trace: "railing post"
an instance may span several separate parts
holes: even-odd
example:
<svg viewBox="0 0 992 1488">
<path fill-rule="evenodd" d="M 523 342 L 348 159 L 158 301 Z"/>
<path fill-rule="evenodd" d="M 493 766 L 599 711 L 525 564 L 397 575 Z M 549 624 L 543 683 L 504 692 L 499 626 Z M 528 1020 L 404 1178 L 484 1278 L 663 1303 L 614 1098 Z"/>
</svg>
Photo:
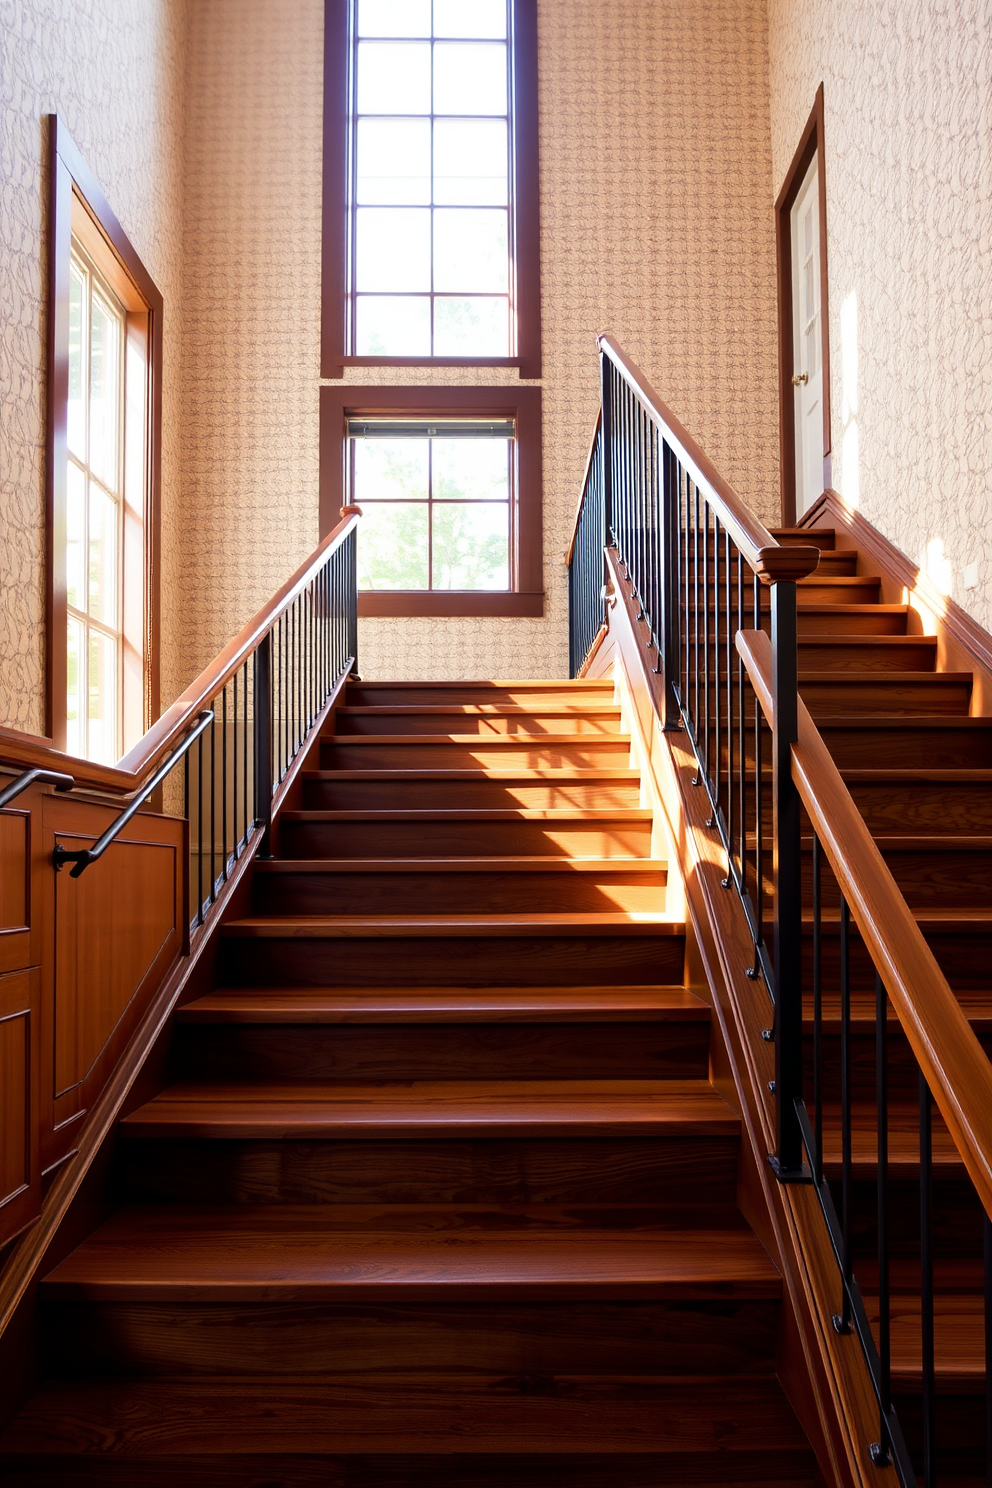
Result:
<svg viewBox="0 0 992 1488">
<path fill-rule="evenodd" d="M 681 716 L 675 688 L 678 664 L 680 600 L 677 559 L 677 533 L 678 505 L 676 499 L 677 466 L 675 456 L 662 435 L 661 499 L 662 571 L 660 658 L 664 686 L 663 727 L 667 733 L 681 729 Z"/>
<path fill-rule="evenodd" d="M 271 856 L 272 782 L 272 656 L 271 631 L 260 640 L 255 652 L 254 681 L 254 750 L 255 822 L 262 828 L 263 836 L 258 856 L 263 859 Z"/>
<path fill-rule="evenodd" d="M 601 425 L 603 508 L 603 548 L 616 545 L 613 530 L 613 418 L 610 363 L 605 353 L 600 351 L 601 398 Z"/>
<path fill-rule="evenodd" d="M 773 664 L 773 698 L 774 720 L 772 744 L 773 792 L 773 879 L 775 899 L 775 1084 L 777 1100 L 777 1142 L 772 1164 L 781 1181 L 803 1181 L 808 1175 L 803 1165 L 803 1143 L 796 1101 L 802 1100 L 803 1022 L 801 886 L 801 802 L 792 776 L 791 749 L 798 736 L 798 667 L 796 583 L 781 580 L 770 587 Z"/>
</svg>

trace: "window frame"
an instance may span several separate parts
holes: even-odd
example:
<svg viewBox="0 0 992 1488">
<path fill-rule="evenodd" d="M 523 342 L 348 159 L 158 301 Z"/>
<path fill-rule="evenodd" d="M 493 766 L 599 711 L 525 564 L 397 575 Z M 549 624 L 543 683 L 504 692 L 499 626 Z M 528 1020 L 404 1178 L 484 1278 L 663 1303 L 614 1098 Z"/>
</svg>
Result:
<svg viewBox="0 0 992 1488">
<path fill-rule="evenodd" d="M 70 264 L 74 237 L 126 310 L 125 337 L 128 347 L 144 359 L 142 447 L 135 461 L 125 452 L 125 488 L 122 494 L 120 603 L 123 640 L 119 686 L 122 698 L 121 747 L 125 754 L 160 712 L 160 541 L 163 313 L 163 298 L 138 256 L 60 117 L 50 114 L 49 316 L 46 493 L 47 497 L 46 728 L 57 750 L 67 748 L 67 523 Z M 138 567 L 141 575 L 140 586 L 127 578 Z"/>
<path fill-rule="evenodd" d="M 358 356 L 350 353 L 350 256 L 348 244 L 351 212 L 349 163 L 352 123 L 351 77 L 354 40 L 352 24 L 356 0 L 325 0 L 321 324 L 321 377 L 339 380 L 348 366 L 517 367 L 520 378 L 541 378 L 541 329 L 537 63 L 537 0 L 510 0 L 510 53 L 513 131 L 511 157 L 511 297 L 515 315 L 515 354 L 509 357 L 404 356 Z"/>
<path fill-rule="evenodd" d="M 346 495 L 347 425 L 348 418 L 419 417 L 430 419 L 466 417 L 515 421 L 516 463 L 511 521 L 511 571 L 513 587 L 506 591 L 359 591 L 358 610 L 359 617 L 540 617 L 544 613 L 541 389 L 528 387 L 383 387 L 352 385 L 320 388 L 320 535 L 325 537 L 339 521 Z"/>
</svg>

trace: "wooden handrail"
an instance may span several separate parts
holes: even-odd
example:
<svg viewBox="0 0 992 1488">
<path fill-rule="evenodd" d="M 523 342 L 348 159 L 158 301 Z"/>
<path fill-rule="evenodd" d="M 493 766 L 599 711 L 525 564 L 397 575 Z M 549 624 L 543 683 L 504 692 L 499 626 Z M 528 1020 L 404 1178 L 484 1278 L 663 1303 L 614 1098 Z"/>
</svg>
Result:
<svg viewBox="0 0 992 1488">
<path fill-rule="evenodd" d="M 657 393 L 640 370 L 624 353 L 612 336 L 604 332 L 598 338 L 600 350 L 619 370 L 650 418 L 661 431 L 682 465 L 706 492 L 709 505 L 758 577 L 766 584 L 801 579 L 815 571 L 820 561 L 819 549 L 812 547 L 779 544 L 757 519 L 692 438 Z"/>
<path fill-rule="evenodd" d="M 987 1213 L 992 1214 L 992 1066 L 935 959 L 852 798 L 804 703 L 799 699 L 797 740 L 792 747 L 793 777 L 812 824 L 924 1076 Z M 763 632 L 739 631 L 736 644 L 768 723 L 773 721 L 771 641 Z"/>
<path fill-rule="evenodd" d="M 584 502 L 596 449 L 597 440 L 602 426 L 602 408 L 598 412 L 590 443 L 582 480 L 580 484 L 572 532 L 565 559 L 565 565 L 570 567 L 579 529 Z"/>
<path fill-rule="evenodd" d="M 192 721 L 239 669 L 278 618 L 283 614 L 359 521 L 357 509 L 351 509 L 298 570 L 255 615 L 116 766 L 106 766 L 57 751 L 47 741 L 0 728 L 0 767 L 31 768 L 36 766 L 65 768 L 74 776 L 76 788 L 125 795 L 137 791 L 184 734 Z"/>
</svg>

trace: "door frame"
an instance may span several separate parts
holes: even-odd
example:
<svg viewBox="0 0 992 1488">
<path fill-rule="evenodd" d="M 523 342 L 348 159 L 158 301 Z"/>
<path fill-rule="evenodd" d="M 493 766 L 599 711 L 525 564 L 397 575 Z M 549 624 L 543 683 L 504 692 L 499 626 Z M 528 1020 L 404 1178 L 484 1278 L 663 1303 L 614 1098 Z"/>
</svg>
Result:
<svg viewBox="0 0 992 1488">
<path fill-rule="evenodd" d="M 824 489 L 830 485 L 831 422 L 830 417 L 830 379 L 826 196 L 824 158 L 824 112 L 822 82 L 817 90 L 812 108 L 775 203 L 776 254 L 779 346 L 780 456 L 782 522 L 787 526 L 795 524 L 797 496 L 795 397 L 792 379 L 794 372 L 793 307 L 791 212 L 815 155 L 817 164 L 820 270 L 820 289 Z"/>
</svg>

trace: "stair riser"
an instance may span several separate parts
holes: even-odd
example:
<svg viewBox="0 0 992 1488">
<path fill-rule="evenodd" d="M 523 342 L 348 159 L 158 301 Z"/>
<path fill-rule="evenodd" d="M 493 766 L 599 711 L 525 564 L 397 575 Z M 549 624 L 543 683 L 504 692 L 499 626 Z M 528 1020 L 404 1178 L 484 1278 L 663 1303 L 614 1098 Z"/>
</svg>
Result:
<svg viewBox="0 0 992 1488">
<path fill-rule="evenodd" d="M 883 855 L 890 871 L 910 907 L 921 914 L 931 910 L 992 908 L 992 873 L 985 855 L 981 851 L 892 849 L 887 848 Z M 839 888 L 827 864 L 821 859 L 821 904 L 824 911 L 836 911 L 840 901 Z M 813 903 L 812 851 L 803 851 L 802 885 L 803 903 L 810 908 Z M 773 902 L 771 878 L 766 878 L 766 912 L 770 912 Z"/>
<path fill-rule="evenodd" d="M 978 1382 L 967 1395 L 947 1386 L 941 1386 L 938 1379 L 938 1398 L 935 1413 L 935 1436 L 938 1444 L 943 1483 L 953 1483 L 959 1477 L 983 1482 L 986 1469 L 986 1407 L 984 1390 L 979 1393 Z M 894 1381 L 894 1404 L 918 1471 L 922 1473 L 923 1436 L 921 1389 L 901 1391 Z"/>
<path fill-rule="evenodd" d="M 200 1080 L 344 1081 L 357 1082 L 462 1079 L 703 1079 L 707 1078 L 709 1031 L 706 1024 L 576 1024 L 373 1026 L 272 1027 L 260 1026 L 186 1026 L 181 1029 L 177 1049 L 180 1070 L 190 1078 Z"/>
<path fill-rule="evenodd" d="M 923 641 L 909 645 L 887 645 L 883 638 L 871 644 L 859 644 L 851 648 L 817 643 L 801 637 L 799 649 L 800 674 L 804 671 L 834 671 L 869 670 L 882 672 L 893 671 L 900 672 L 913 671 L 934 673 L 936 648 Z"/>
<path fill-rule="evenodd" d="M 222 956 L 229 985 L 390 986 L 401 985 L 600 986 L 608 977 L 613 985 L 671 984 L 682 979 L 684 968 L 684 942 L 682 936 L 574 936 L 526 937 L 352 938 L 335 940 L 256 938 L 225 941 Z"/>
<path fill-rule="evenodd" d="M 97 1456 L 14 1456 L 3 1458 L 4 1488 L 176 1488 L 178 1471 L 184 1488 L 505 1488 L 509 1481 L 517 1488 L 660 1488 L 727 1488 L 727 1484 L 753 1484 L 755 1488 L 813 1488 L 813 1465 L 809 1452 L 769 1449 L 765 1451 L 700 1453 L 576 1454 L 542 1452 L 536 1455 L 507 1452 L 489 1457 L 467 1454 L 324 1457 L 309 1454 L 246 1456 L 221 1455 L 144 1458 Z"/>
<path fill-rule="evenodd" d="M 850 782 L 848 789 L 871 830 L 876 834 L 939 835 L 992 835 L 992 783 L 935 783 L 915 782 L 905 785 L 872 785 Z"/>
<path fill-rule="evenodd" d="M 498 809 L 560 810 L 577 809 L 609 810 L 637 808 L 640 803 L 639 783 L 596 784 L 566 783 L 503 784 L 495 781 L 392 781 L 384 779 L 380 781 L 304 781 L 303 808 L 310 810 L 329 810 Z"/>
<path fill-rule="evenodd" d="M 827 725 L 822 731 L 825 742 L 839 768 L 931 769 L 937 764 L 943 769 L 992 769 L 992 731 L 951 724 L 917 729 L 911 726 L 876 728 L 867 720 L 862 726 Z"/>
<path fill-rule="evenodd" d="M 816 573 L 809 578 L 799 581 L 797 585 L 798 604 L 816 605 L 879 604 L 880 580 L 850 576 L 842 584 L 830 581 L 843 576 Z M 744 592 L 745 610 L 747 614 L 753 613 L 753 594 L 751 578 L 745 577 Z M 725 602 L 726 591 L 725 578 L 725 564 L 721 558 L 719 589 L 720 604 Z M 702 566 L 700 562 L 699 583 L 700 603 L 707 589 L 703 582 Z M 770 610 L 768 591 L 764 589 L 760 596 L 763 610 Z M 731 600 L 735 611 L 737 606 L 737 585 L 732 579 L 731 588 Z M 708 591 L 712 599 L 713 580 L 711 563 Z M 690 564 L 690 586 L 694 583 Z"/>
<path fill-rule="evenodd" d="M 992 953 L 992 936 L 966 931 L 926 931 L 925 937 L 944 975 L 955 990 L 979 991 L 988 987 L 988 961 Z M 861 941 L 852 932 L 850 968 L 852 990 L 873 990 L 875 983 L 875 970 Z M 824 936 L 822 959 L 824 986 L 836 989 L 840 984 L 840 956 L 838 939 L 835 934 Z M 812 959 L 811 936 L 804 930 L 803 962 L 805 985 L 812 986 Z"/>
<path fill-rule="evenodd" d="M 565 872 L 456 872 L 384 872 L 256 874 L 254 881 L 254 913 L 263 915 L 360 914 L 405 914 L 613 912 L 620 911 L 662 912 L 666 906 L 666 872 L 601 874 Z"/>
<path fill-rule="evenodd" d="M 533 708 L 588 705 L 595 708 L 611 705 L 614 699 L 612 685 L 572 683 L 556 686 L 552 683 L 540 689 L 474 687 L 470 684 L 451 683 L 411 687 L 397 684 L 367 682 L 359 685 L 350 684 L 347 690 L 347 705 L 364 707 L 459 706 L 505 706 Z"/>
<path fill-rule="evenodd" d="M 906 634 L 906 617 L 903 611 L 892 612 L 871 606 L 852 611 L 846 604 L 828 604 L 820 608 L 809 608 L 802 590 L 800 590 L 797 614 L 797 628 L 799 638 L 850 636 L 902 636 Z M 761 629 L 769 635 L 771 630 L 770 611 L 766 605 L 761 614 Z M 746 628 L 753 629 L 753 605 L 747 604 L 744 619 Z M 720 606 L 720 620 L 721 642 L 725 642 L 725 604 Z M 714 609 L 710 606 L 710 636 L 715 633 Z M 736 627 L 736 597 L 733 598 L 733 613 Z"/>
<path fill-rule="evenodd" d="M 937 1176 L 934 1181 L 933 1228 L 935 1261 L 972 1260 L 980 1269 L 983 1250 L 982 1213 L 974 1188 L 966 1178 L 951 1180 Z M 891 1258 L 895 1262 L 902 1260 L 918 1263 L 920 1250 L 919 1242 L 920 1197 L 917 1173 L 911 1180 L 889 1179 L 888 1216 Z M 852 1229 L 856 1257 L 871 1261 L 877 1254 L 877 1188 L 874 1182 L 855 1182 L 853 1186 Z M 840 1213 L 840 1188 L 838 1184 L 834 1196 Z"/>
<path fill-rule="evenodd" d="M 519 715 L 418 713 L 352 714 L 340 710 L 335 718 L 336 737 L 422 734 L 498 736 L 518 734 L 533 735 L 537 734 L 590 736 L 617 735 L 622 731 L 619 710 L 598 715 L 581 713 L 573 716 L 534 712 Z"/>
<path fill-rule="evenodd" d="M 143 1375 L 295 1376 L 372 1371 L 472 1371 L 513 1374 L 727 1375 L 769 1372 L 774 1368 L 779 1310 L 778 1302 L 576 1302 L 565 1303 L 437 1304 L 362 1307 L 194 1304 L 61 1303 L 47 1306 L 50 1366 L 62 1376 Z"/>
<path fill-rule="evenodd" d="M 459 819 L 456 815 L 452 820 L 408 821 L 397 819 L 324 822 L 284 820 L 280 838 L 281 856 L 291 858 L 329 858 L 530 856 L 647 857 L 651 849 L 651 821 L 551 821 Z"/>
<path fill-rule="evenodd" d="M 907 1104 L 915 1102 L 918 1092 L 919 1067 L 903 1034 L 890 1024 L 887 1061 L 889 1096 L 892 1101 Z M 874 1105 L 876 1091 L 875 1034 L 859 1025 L 851 1040 L 851 1086 L 853 1099 L 859 1103 Z M 821 1067 L 825 1102 L 839 1106 L 840 1096 L 841 1042 L 839 1032 L 835 1023 L 823 1035 Z M 807 1089 L 811 1104 L 813 1084 L 812 1035 L 805 1040 Z M 992 1053 L 992 1039 L 984 1037 L 980 1041 Z"/>
<path fill-rule="evenodd" d="M 359 1140 L 208 1140 L 169 1138 L 123 1140 L 120 1144 L 122 1192 L 130 1202 L 210 1204 L 410 1204 L 485 1205 L 492 1208 L 548 1204 L 572 1206 L 733 1204 L 736 1196 L 739 1144 L 737 1136 L 674 1135 L 645 1137 L 495 1138 L 374 1138 Z"/>
<path fill-rule="evenodd" d="M 402 769 L 578 769 L 603 767 L 628 768 L 630 758 L 630 744 L 622 739 L 576 737 L 576 742 L 568 745 L 508 742 L 500 744 L 481 738 L 477 744 L 464 744 L 433 739 L 428 743 L 407 742 L 366 744 L 320 741 L 320 768 L 329 770 Z"/>
<path fill-rule="evenodd" d="M 928 716 L 966 716 L 970 705 L 971 683 L 946 682 L 939 676 L 904 682 L 889 681 L 881 671 L 877 681 L 854 681 L 839 674 L 837 682 L 811 682 L 800 678 L 800 693 L 815 721 L 833 716 L 873 715 Z"/>
</svg>

